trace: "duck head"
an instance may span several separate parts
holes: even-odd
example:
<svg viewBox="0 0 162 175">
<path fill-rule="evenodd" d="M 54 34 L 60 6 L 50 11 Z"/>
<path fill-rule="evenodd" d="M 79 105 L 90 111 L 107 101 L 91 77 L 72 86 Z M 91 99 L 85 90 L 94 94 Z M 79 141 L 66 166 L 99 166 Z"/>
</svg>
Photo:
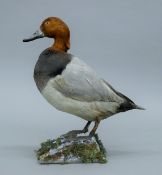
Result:
<svg viewBox="0 0 162 175">
<path fill-rule="evenodd" d="M 65 22 L 60 19 L 56 17 L 50 17 L 46 19 L 41 23 L 40 30 L 39 30 L 32 34 L 33 35 L 25 39 L 23 39 L 23 42 L 27 42 L 35 40 L 41 38 L 46 37 L 50 38 L 54 38 L 54 43 L 49 49 L 54 51 L 58 51 L 67 52 L 68 49 L 70 49 L 70 31 L 68 27 Z"/>
</svg>

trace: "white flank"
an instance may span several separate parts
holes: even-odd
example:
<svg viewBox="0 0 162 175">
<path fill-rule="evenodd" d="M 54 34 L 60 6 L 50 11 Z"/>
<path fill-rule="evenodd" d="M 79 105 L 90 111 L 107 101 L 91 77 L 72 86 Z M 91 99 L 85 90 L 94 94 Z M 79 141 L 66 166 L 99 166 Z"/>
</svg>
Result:
<svg viewBox="0 0 162 175">
<path fill-rule="evenodd" d="M 66 68 L 62 73 L 62 74 L 50 79 L 45 87 L 41 92 L 47 101 L 57 109 L 80 117 L 84 119 L 90 121 L 95 121 L 99 116 L 102 120 L 116 113 L 116 111 L 119 106 L 124 100 L 120 97 L 98 77 L 94 70 L 89 67 L 89 66 L 79 59 L 73 56 L 72 62 L 68 64 Z"/>
<path fill-rule="evenodd" d="M 54 88 L 53 86 L 55 79 L 50 79 L 45 88 L 43 89 L 42 94 L 47 101 L 57 109 L 61 111 L 69 113 L 80 117 L 86 120 L 90 121 L 94 121 L 96 118 L 97 117 L 106 118 L 112 115 L 111 113 L 115 113 L 116 112 L 116 108 L 120 105 L 118 103 L 114 102 L 85 102 L 76 100 L 66 97 Z"/>
</svg>

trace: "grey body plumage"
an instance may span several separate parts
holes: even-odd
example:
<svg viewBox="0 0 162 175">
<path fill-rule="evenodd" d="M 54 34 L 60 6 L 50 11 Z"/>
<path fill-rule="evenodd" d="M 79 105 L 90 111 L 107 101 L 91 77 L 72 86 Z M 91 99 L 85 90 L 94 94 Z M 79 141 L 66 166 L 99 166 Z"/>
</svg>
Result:
<svg viewBox="0 0 162 175">
<path fill-rule="evenodd" d="M 34 74 L 34 78 L 38 88 L 42 93 L 47 84 L 52 79 L 52 87 L 58 92 L 67 98 L 77 101 L 81 102 L 92 103 L 100 103 L 98 102 L 105 103 L 114 103 L 114 109 L 106 109 L 101 110 L 103 115 L 102 118 L 105 118 L 120 112 L 124 112 L 128 110 L 134 109 L 138 106 L 134 102 L 124 95 L 117 91 L 108 83 L 97 75 L 94 70 L 81 60 L 68 53 L 64 53 L 54 52 L 47 49 L 42 52 L 36 64 Z M 60 108 L 58 109 L 66 112 L 70 112 Z M 57 108 L 53 102 L 49 102 Z M 60 99 L 55 99 L 57 97 L 53 98 L 53 101 Z M 73 115 L 76 115 L 75 111 Z M 99 106 L 96 107 L 99 108 Z"/>
</svg>

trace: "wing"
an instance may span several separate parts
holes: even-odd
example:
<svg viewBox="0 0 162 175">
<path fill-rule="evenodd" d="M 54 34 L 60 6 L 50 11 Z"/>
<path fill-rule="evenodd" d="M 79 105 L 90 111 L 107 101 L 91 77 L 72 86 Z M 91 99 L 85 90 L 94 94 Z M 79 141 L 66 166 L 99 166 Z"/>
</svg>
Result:
<svg viewBox="0 0 162 175">
<path fill-rule="evenodd" d="M 94 101 L 115 102 L 121 103 L 124 100 L 117 94 L 116 94 L 114 90 L 110 87 L 100 78 L 98 76 L 93 69 L 89 67 L 89 66 L 79 59 L 75 57 L 73 57 L 70 63 L 67 65 L 65 70 L 63 71 L 62 75 L 57 76 L 53 82 L 53 87 L 63 94 L 69 98 L 75 99 L 81 101 L 85 101 L 90 102 Z"/>
</svg>

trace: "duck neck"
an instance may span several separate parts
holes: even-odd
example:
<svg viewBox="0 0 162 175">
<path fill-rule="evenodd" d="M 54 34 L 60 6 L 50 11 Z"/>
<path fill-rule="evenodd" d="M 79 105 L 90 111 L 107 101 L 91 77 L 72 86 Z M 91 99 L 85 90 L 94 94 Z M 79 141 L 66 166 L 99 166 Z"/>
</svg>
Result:
<svg viewBox="0 0 162 175">
<path fill-rule="evenodd" d="M 54 51 L 63 52 L 67 52 L 67 50 L 68 50 L 66 46 L 66 41 L 65 43 L 64 39 L 60 38 L 55 38 L 54 44 L 52 45 L 50 49 Z"/>
</svg>

